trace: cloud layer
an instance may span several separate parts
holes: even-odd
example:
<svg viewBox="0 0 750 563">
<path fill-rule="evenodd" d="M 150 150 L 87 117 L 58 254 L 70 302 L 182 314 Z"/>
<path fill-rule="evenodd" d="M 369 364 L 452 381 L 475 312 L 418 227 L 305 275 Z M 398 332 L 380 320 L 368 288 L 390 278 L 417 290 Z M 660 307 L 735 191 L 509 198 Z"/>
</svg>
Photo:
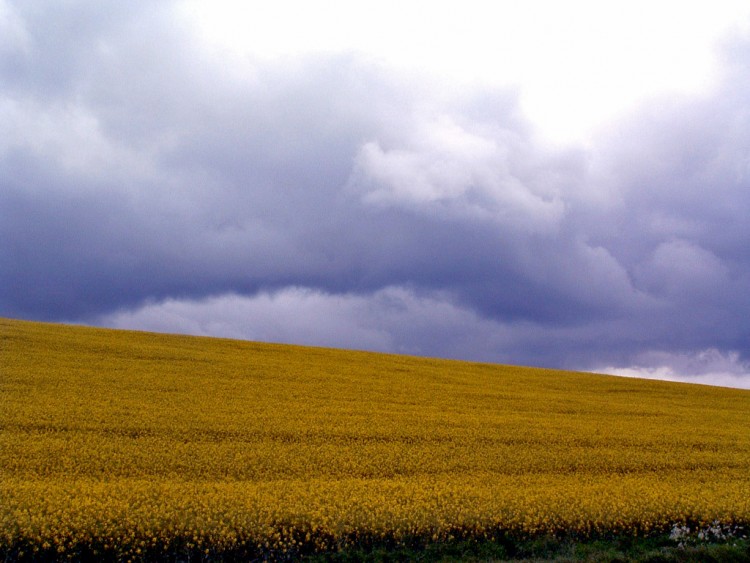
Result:
<svg viewBox="0 0 750 563">
<path fill-rule="evenodd" d="M 434 76 L 399 72 L 354 54 L 297 57 L 273 62 L 249 59 L 222 66 L 217 54 L 203 49 L 167 4 L 133 3 L 114 9 L 83 2 L 52 12 L 46 2 L 0 3 L 0 312 L 9 316 L 560 367 L 681 377 L 731 373 L 731 385 L 750 387 L 750 110 L 750 38 L 737 37 L 724 48 L 724 76 L 712 92 L 699 96 L 654 100 L 605 128 L 591 148 L 549 146 L 522 115 L 518 91 L 487 88 L 445 89 Z M 691 369 L 683 358 L 722 358 L 718 371 Z"/>
</svg>

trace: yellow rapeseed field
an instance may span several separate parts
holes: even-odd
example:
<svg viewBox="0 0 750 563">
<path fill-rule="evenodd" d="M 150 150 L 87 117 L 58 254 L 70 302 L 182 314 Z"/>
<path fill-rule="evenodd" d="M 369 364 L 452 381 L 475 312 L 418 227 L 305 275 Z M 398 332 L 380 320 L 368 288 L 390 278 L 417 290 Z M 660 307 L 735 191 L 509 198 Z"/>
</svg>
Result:
<svg viewBox="0 0 750 563">
<path fill-rule="evenodd" d="M 134 557 L 163 549 L 191 549 L 213 554 L 237 549 L 258 557 L 329 550 L 355 544 L 448 540 L 455 537 L 494 537 L 498 534 L 575 533 L 646 533 L 684 522 L 750 523 L 750 391 L 547 370 L 250 342 L 108 330 L 0 319 L 0 547 L 17 552 L 112 553 Z"/>
</svg>

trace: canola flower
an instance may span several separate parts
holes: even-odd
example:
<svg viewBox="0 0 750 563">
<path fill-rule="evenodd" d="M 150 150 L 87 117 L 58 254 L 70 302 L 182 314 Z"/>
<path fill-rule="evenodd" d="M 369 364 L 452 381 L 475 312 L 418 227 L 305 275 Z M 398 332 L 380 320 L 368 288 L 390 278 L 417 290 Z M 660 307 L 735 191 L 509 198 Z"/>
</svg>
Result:
<svg viewBox="0 0 750 563">
<path fill-rule="evenodd" d="M 253 557 L 277 557 L 379 543 L 392 544 L 495 537 L 499 535 L 645 533 L 703 526 L 746 526 L 750 521 L 750 393 L 746 391 L 577 373 L 356 352 L 0 320 L 0 549 L 20 557 L 41 552 L 63 555 L 113 553 L 124 558 L 146 559 L 165 549 L 210 555 L 239 551 Z"/>
</svg>

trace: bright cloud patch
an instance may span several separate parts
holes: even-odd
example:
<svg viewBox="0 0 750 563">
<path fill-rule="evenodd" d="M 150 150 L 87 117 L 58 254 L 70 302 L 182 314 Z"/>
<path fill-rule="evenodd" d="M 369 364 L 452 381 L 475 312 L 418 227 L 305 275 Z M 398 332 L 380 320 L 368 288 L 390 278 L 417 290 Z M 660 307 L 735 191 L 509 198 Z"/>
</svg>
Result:
<svg viewBox="0 0 750 563">
<path fill-rule="evenodd" d="M 171 299 L 99 317 L 97 324 L 110 327 L 226 337 L 260 341 L 302 344 L 445 357 L 468 355 L 467 350 L 473 347 L 476 353 L 490 354 L 492 345 L 508 339 L 508 331 L 497 323 L 481 319 L 438 295 L 419 295 L 407 289 L 392 286 L 366 295 L 347 294 L 337 295 L 306 288 L 289 287 L 278 291 L 247 297 L 232 294 L 211 297 L 195 301 Z"/>
<path fill-rule="evenodd" d="M 518 349 L 544 348 L 544 341 L 553 334 L 536 325 L 514 326 L 482 318 L 454 303 L 445 294 L 420 295 L 406 288 L 391 287 L 369 294 L 331 294 L 307 288 L 289 287 L 278 291 L 247 297 L 231 294 L 196 300 L 171 299 L 99 317 L 95 324 L 109 327 L 234 338 L 257 341 L 289 343 L 485 361 L 511 363 L 510 358 L 519 357 Z M 678 354 L 650 352 L 639 356 L 631 367 L 602 367 L 589 369 L 600 373 L 744 388 L 750 388 L 750 366 L 735 353 L 725 354 L 713 348 L 702 352 Z M 570 342 L 596 339 L 596 335 L 579 330 L 572 330 L 555 336 Z M 533 363 L 533 354 L 526 362 Z"/>
<path fill-rule="evenodd" d="M 423 123 L 398 145 L 386 149 L 376 140 L 363 145 L 357 157 L 354 174 L 350 181 L 352 189 L 359 191 L 365 204 L 380 206 L 401 206 L 419 213 L 435 213 L 445 216 L 455 215 L 464 219 L 492 221 L 510 225 L 519 230 L 552 231 L 558 226 L 564 212 L 564 204 L 552 186 L 527 183 L 523 177 L 527 163 L 537 156 L 528 152 L 525 138 L 511 129 L 480 133 L 461 126 L 445 115 L 436 120 Z"/>
<path fill-rule="evenodd" d="M 716 349 L 708 349 L 696 352 L 686 353 L 653 352 L 642 354 L 638 357 L 634 365 L 627 367 L 603 367 L 599 372 L 623 376 L 706 384 L 750 389 L 750 363 L 742 361 L 737 352 L 724 353 Z"/>
</svg>

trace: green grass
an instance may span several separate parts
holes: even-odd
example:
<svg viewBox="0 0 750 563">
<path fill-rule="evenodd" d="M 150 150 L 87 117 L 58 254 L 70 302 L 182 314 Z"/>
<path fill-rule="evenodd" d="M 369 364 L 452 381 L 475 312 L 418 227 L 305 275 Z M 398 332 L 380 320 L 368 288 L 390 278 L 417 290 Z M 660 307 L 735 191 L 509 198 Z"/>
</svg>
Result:
<svg viewBox="0 0 750 563">
<path fill-rule="evenodd" d="M 508 537 L 502 541 L 468 541 L 432 544 L 418 548 L 377 548 L 369 550 L 350 550 L 338 553 L 307 557 L 303 561 L 314 562 L 366 562 L 431 561 L 443 562 L 454 561 L 474 562 L 499 561 L 539 562 L 543 561 L 566 562 L 635 562 L 652 563 L 693 562 L 697 563 L 716 562 L 750 562 L 750 541 L 744 540 L 679 547 L 664 534 L 647 538 L 634 538 L 630 536 L 616 537 L 606 539 L 570 540 L 546 537 L 514 541 Z"/>
</svg>

